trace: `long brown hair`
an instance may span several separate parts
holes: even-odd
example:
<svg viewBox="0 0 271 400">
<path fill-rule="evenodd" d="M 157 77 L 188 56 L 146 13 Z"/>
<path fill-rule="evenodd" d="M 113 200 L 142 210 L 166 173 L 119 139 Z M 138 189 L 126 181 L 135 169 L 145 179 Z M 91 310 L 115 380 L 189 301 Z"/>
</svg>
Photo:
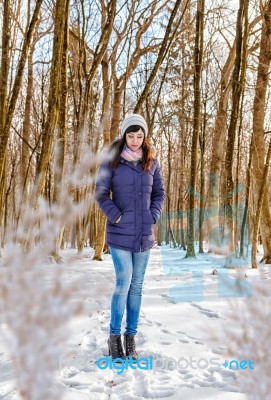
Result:
<svg viewBox="0 0 271 400">
<path fill-rule="evenodd" d="M 144 137 L 142 145 L 142 149 L 143 153 L 142 158 L 142 169 L 145 171 L 149 171 L 153 162 L 155 156 L 155 152 L 146 136 L 143 128 L 141 128 L 144 133 Z M 108 152 L 114 154 L 112 159 L 110 160 L 109 164 L 111 168 L 115 168 L 119 165 L 121 153 L 126 143 L 126 135 L 128 130 L 128 128 L 122 138 L 116 139 L 110 146 Z"/>
</svg>

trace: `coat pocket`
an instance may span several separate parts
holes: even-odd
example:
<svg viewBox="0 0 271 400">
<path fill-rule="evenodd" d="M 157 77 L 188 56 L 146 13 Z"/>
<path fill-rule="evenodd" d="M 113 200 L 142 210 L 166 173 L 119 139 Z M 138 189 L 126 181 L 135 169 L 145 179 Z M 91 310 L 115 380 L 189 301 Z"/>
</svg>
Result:
<svg viewBox="0 0 271 400">
<path fill-rule="evenodd" d="M 122 214 L 121 219 L 117 224 L 115 221 L 115 225 L 121 225 L 124 221 L 125 223 L 126 217 L 127 219 L 127 214 L 126 210 L 122 210 Z"/>
<path fill-rule="evenodd" d="M 149 224 L 155 224 L 155 221 L 150 209 L 148 209 L 147 212 L 147 218 L 146 222 Z"/>
</svg>

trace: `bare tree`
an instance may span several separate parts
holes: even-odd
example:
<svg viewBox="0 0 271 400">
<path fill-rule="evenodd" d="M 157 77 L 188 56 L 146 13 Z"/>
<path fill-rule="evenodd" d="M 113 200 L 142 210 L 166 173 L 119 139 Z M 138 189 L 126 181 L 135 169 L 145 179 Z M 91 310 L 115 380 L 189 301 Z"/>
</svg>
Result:
<svg viewBox="0 0 271 400">
<path fill-rule="evenodd" d="M 265 172 L 265 161 L 266 147 L 264 135 L 266 96 L 270 73 L 271 53 L 271 1 L 268 0 L 263 9 L 263 14 L 261 38 L 259 60 L 253 110 L 253 123 L 252 146 L 251 175 L 251 195 L 250 199 L 251 205 L 258 205 L 253 209 L 257 209 L 256 214 L 257 218 L 253 222 L 255 231 L 254 234 L 254 253 L 255 255 L 255 237 L 258 227 L 257 219 L 260 215 L 260 229 L 264 250 L 264 259 L 267 263 L 271 263 L 271 219 L 268 193 L 263 185 Z M 254 255 L 253 263 L 253 267 L 256 267 L 255 259 Z M 268 157 L 266 163 L 268 165 Z"/>
<path fill-rule="evenodd" d="M 201 94 L 200 90 L 202 66 L 203 50 L 204 19 L 204 7 L 205 3 L 204 0 L 198 0 L 197 5 L 196 30 L 194 54 L 194 104 L 193 127 L 192 149 L 191 160 L 190 188 L 189 197 L 188 224 L 188 240 L 186 257 L 195 257 L 194 243 L 195 237 L 195 218 L 194 216 L 195 200 L 197 165 L 200 126 L 201 106 Z"/>
<path fill-rule="evenodd" d="M 232 107 L 229 127 L 228 132 L 225 163 L 226 173 L 226 224 L 229 234 L 229 241 L 228 245 L 229 249 L 229 253 L 226 259 L 226 266 L 231 266 L 231 255 L 236 251 L 236 244 L 233 207 L 234 188 L 233 173 L 233 160 L 237 125 L 240 108 L 240 101 L 244 83 L 246 63 L 246 57 L 241 57 L 246 50 L 247 44 L 247 34 L 242 33 L 247 31 L 248 7 L 248 0 L 240 0 L 236 28 L 236 48 L 234 68 L 232 76 Z M 245 24 L 245 30 L 243 27 Z"/>
</svg>

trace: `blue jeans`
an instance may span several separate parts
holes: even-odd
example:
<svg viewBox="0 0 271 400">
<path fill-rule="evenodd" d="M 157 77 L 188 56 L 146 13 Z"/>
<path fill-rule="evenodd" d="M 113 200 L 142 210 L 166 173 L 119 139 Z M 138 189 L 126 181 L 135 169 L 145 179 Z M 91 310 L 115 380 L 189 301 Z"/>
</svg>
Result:
<svg viewBox="0 0 271 400">
<path fill-rule="evenodd" d="M 121 324 L 125 307 L 126 305 L 126 327 L 125 334 L 136 334 L 137 332 L 138 321 L 140 312 L 143 280 L 150 255 L 150 250 L 143 252 L 135 253 L 128 251 L 111 247 L 109 247 L 112 256 L 116 277 L 116 286 L 112 296 L 111 305 L 110 335 L 119 335 L 121 332 Z"/>
</svg>

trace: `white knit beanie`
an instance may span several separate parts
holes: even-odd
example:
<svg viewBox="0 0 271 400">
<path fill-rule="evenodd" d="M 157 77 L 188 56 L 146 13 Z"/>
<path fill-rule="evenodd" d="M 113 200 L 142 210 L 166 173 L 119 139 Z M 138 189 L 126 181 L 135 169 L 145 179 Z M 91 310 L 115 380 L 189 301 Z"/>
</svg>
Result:
<svg viewBox="0 0 271 400">
<path fill-rule="evenodd" d="M 137 125 L 141 126 L 144 130 L 145 132 L 145 136 L 147 136 L 148 132 L 148 127 L 145 119 L 139 114 L 130 114 L 126 116 L 122 123 L 121 128 L 121 135 L 122 137 L 125 133 L 126 129 L 133 125 Z"/>
</svg>

